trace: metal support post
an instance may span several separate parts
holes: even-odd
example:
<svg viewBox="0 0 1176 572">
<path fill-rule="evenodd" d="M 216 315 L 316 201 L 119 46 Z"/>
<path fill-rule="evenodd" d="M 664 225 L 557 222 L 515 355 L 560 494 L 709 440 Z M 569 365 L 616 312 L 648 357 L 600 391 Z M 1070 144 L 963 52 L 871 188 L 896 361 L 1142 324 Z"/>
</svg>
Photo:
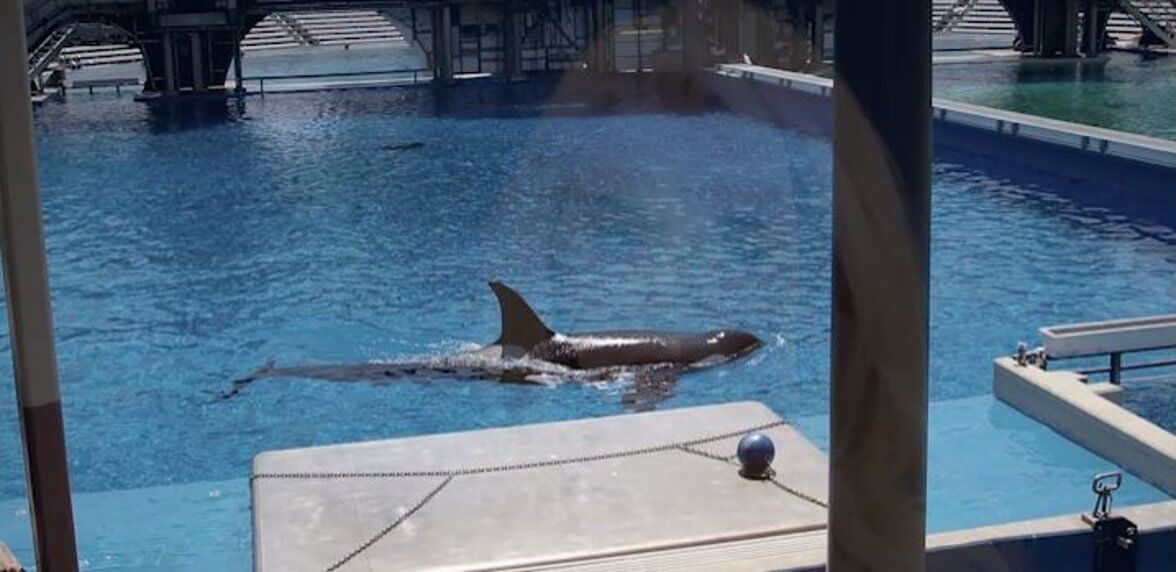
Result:
<svg viewBox="0 0 1176 572">
<path fill-rule="evenodd" d="M 167 93 L 173 93 L 177 91 L 178 85 L 176 74 L 173 38 L 171 32 L 164 32 L 162 38 L 162 54 L 164 66 L 164 88 Z"/>
<path fill-rule="evenodd" d="M 931 152 L 931 41 L 930 0 L 879 2 L 872 0 L 836 0 L 834 101 L 833 288 L 831 368 L 831 447 L 828 564 L 832 572 L 863 570 L 916 571 L 924 569 L 926 508 L 928 320 Z"/>
<path fill-rule="evenodd" d="M 233 56 L 235 93 L 242 96 L 245 92 L 245 87 L 243 81 L 243 72 L 242 67 L 243 53 L 241 47 L 241 42 L 243 35 L 241 16 L 238 14 L 234 16 L 235 25 L 233 32 L 234 51 Z"/>
<path fill-rule="evenodd" d="M 46 572 L 77 572 L 78 563 L 50 305 L 40 199 L 38 193 L 36 159 L 27 77 L 27 51 L 22 2 L 0 2 L 0 219 L 11 345 L 16 392 L 19 406 L 29 504 L 37 569 Z"/>
<path fill-rule="evenodd" d="M 1078 33 L 1079 0 L 1065 0 L 1063 17 L 1064 33 L 1064 41 L 1063 52 L 1065 57 L 1074 57 L 1078 55 L 1079 40 Z"/>
<path fill-rule="evenodd" d="M 1045 23 L 1045 16 L 1046 10 L 1044 0 L 1034 0 L 1032 26 L 1033 24 L 1033 54 L 1039 57 L 1045 55 L 1046 46 L 1045 35 L 1046 28 Z"/>
<path fill-rule="evenodd" d="M 709 50 L 703 25 L 701 8 L 698 0 L 681 0 L 681 7 L 683 58 L 683 68 L 688 73 L 695 73 L 709 64 L 707 56 Z"/>
<path fill-rule="evenodd" d="M 1099 0 L 1084 0 L 1085 7 L 1084 8 L 1084 41 L 1083 52 L 1085 56 L 1090 57 L 1097 56 L 1101 50 L 1102 23 L 1099 11 Z"/>
<path fill-rule="evenodd" d="M 205 88 L 205 81 L 203 63 L 203 51 L 202 32 L 191 32 L 189 36 L 191 56 L 192 74 L 192 86 L 194 90 L 200 91 Z"/>
<path fill-rule="evenodd" d="M 813 23 L 811 43 L 812 51 L 812 57 L 811 66 L 815 68 L 820 67 L 824 61 L 825 53 L 825 26 L 826 16 L 824 7 L 822 3 L 817 3 L 813 9 Z"/>
<path fill-rule="evenodd" d="M 442 5 L 434 8 L 433 26 L 434 60 L 435 77 L 443 84 L 447 84 L 453 81 L 453 68 L 451 38 L 452 29 L 451 9 L 450 5 Z"/>
<path fill-rule="evenodd" d="M 1116 352 L 1110 354 L 1110 366 L 1108 372 L 1109 382 L 1115 385 L 1121 385 L 1122 359 L 1122 353 Z"/>
<path fill-rule="evenodd" d="M 513 80 L 521 78 L 523 73 L 522 58 L 522 29 L 518 17 L 517 2 L 510 0 L 503 5 L 504 28 L 503 26 L 505 46 L 504 52 L 505 76 L 509 79 Z"/>
</svg>

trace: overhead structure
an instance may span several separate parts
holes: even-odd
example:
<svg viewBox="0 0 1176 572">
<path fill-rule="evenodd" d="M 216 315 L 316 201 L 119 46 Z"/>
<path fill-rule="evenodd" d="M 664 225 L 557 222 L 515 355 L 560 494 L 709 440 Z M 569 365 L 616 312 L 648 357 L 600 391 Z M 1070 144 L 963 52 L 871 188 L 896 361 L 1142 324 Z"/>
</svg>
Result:
<svg viewBox="0 0 1176 572">
<path fill-rule="evenodd" d="M 247 32 L 264 19 L 281 21 L 284 15 L 319 10 L 374 10 L 393 21 L 425 55 L 435 78 L 443 82 L 474 74 L 516 79 L 528 73 L 569 70 L 610 73 L 679 72 L 696 70 L 717 63 L 731 63 L 751 59 L 759 63 L 794 69 L 820 67 L 826 59 L 825 44 L 832 19 L 832 0 L 382 0 L 191 0 L 183 2 L 144 2 L 140 0 L 24 0 L 27 44 L 44 47 L 37 54 L 50 53 L 60 30 L 76 22 L 104 22 L 131 33 L 128 42 L 143 51 L 146 74 L 144 92 L 168 94 L 222 90 Z"/>
</svg>

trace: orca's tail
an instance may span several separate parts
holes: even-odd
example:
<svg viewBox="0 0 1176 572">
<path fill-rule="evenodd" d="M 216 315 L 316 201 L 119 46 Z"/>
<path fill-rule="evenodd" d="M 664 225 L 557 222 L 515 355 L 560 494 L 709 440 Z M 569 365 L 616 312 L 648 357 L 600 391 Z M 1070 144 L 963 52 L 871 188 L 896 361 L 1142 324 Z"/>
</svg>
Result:
<svg viewBox="0 0 1176 572">
<path fill-rule="evenodd" d="M 262 367 L 244 377 L 236 379 L 231 382 L 231 388 L 226 391 L 217 393 L 219 400 L 226 400 L 235 396 L 242 391 L 245 387 L 258 379 L 266 377 L 274 371 L 275 367 L 275 362 L 271 360 Z"/>
</svg>

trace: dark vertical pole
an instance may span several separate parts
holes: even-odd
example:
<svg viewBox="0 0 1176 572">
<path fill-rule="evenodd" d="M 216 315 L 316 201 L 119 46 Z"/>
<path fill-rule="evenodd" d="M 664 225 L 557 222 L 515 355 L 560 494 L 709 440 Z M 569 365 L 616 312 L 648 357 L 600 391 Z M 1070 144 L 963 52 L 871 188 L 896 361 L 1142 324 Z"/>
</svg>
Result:
<svg viewBox="0 0 1176 572">
<path fill-rule="evenodd" d="M 506 78 L 514 80 L 522 75 L 521 46 L 516 2 L 509 0 L 502 4 L 503 16 L 504 46 L 504 70 Z"/>
<path fill-rule="evenodd" d="M 640 73 L 643 71 L 642 34 L 642 30 L 640 20 L 640 0 L 632 0 L 631 6 L 632 14 L 632 22 L 636 32 L 637 72 Z"/>
<path fill-rule="evenodd" d="M 924 569 L 925 542 L 931 137 L 931 41 L 930 0 L 836 0 L 835 11 L 833 286 L 831 373 L 831 453 L 828 563 L 830 571 L 872 570 L 915 571 Z"/>
<path fill-rule="evenodd" d="M 243 95 L 245 91 L 243 80 L 241 39 L 242 40 L 244 33 L 241 23 L 241 17 L 238 13 L 233 20 L 236 22 L 233 32 L 234 43 L 233 47 L 234 51 L 234 77 L 235 91 L 237 95 Z"/>
<path fill-rule="evenodd" d="M 687 73 L 696 73 L 702 68 L 708 66 L 709 47 L 706 30 L 703 23 L 703 11 L 699 0 L 683 0 L 681 4 L 682 37 L 684 68 Z"/>
<path fill-rule="evenodd" d="M 812 60 L 810 64 L 814 69 L 819 68 L 823 63 L 825 56 L 825 35 L 826 15 L 822 0 L 813 7 L 813 18 L 812 39 L 811 43 L 812 49 Z"/>
<path fill-rule="evenodd" d="M 78 565 L 50 306 L 30 102 L 27 79 L 27 51 L 24 27 L 23 2 L 0 2 L 0 224 L 8 307 L 11 346 L 16 392 L 19 405 L 30 510 L 38 571 L 77 571 Z"/>
<path fill-rule="evenodd" d="M 177 92 L 179 83 L 176 76 L 174 52 L 175 48 L 172 35 L 170 31 L 165 31 L 162 36 L 163 45 L 162 48 L 162 55 L 164 62 L 164 90 L 167 94 Z"/>
<path fill-rule="evenodd" d="M 1084 54 L 1088 57 L 1097 56 L 1101 49 L 1102 25 L 1102 19 L 1099 13 L 1099 0 L 1084 0 L 1084 26 L 1085 38 L 1083 50 Z"/>
<path fill-rule="evenodd" d="M 1064 46 L 1063 51 L 1065 57 L 1075 57 L 1078 53 L 1079 40 L 1078 33 L 1078 24 L 1079 0 L 1065 0 L 1064 9 L 1062 20 L 1064 27 Z"/>
</svg>

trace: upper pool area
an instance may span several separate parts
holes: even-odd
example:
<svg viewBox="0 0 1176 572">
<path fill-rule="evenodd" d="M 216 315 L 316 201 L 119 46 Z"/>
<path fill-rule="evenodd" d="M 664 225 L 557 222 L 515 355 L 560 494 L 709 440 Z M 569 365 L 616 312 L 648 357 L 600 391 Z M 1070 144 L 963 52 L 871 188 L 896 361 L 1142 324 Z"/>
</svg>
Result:
<svg viewBox="0 0 1176 572">
<path fill-rule="evenodd" d="M 1097 59 L 1053 61 L 1028 58 L 935 65 L 933 77 L 936 97 L 1031 114 L 1166 139 L 1176 139 L 1176 57 L 1167 55 L 1110 52 Z"/>
<path fill-rule="evenodd" d="M 625 413 L 625 381 L 531 386 L 445 379 L 344 383 L 301 380 L 260 380 L 229 401 L 215 398 L 235 379 L 272 360 L 281 365 L 366 361 L 437 355 L 486 343 L 498 335 L 498 309 L 485 282 L 499 277 L 520 291 L 553 328 L 564 330 L 742 328 L 768 342 L 752 359 L 684 377 L 662 409 L 741 400 L 762 401 L 827 448 L 830 323 L 831 149 L 828 139 L 709 106 L 683 108 L 657 99 L 655 81 L 634 80 L 621 99 L 579 99 L 559 85 L 468 83 L 446 92 L 417 88 L 278 94 L 235 101 L 195 100 L 149 106 L 109 94 L 75 97 L 37 109 L 36 127 L 63 398 L 82 557 L 87 569 L 248 569 L 250 560 L 248 475 L 252 456 L 266 450 Z M 941 150 L 933 166 L 929 524 L 933 532 L 1090 509 L 1089 477 L 1113 466 L 991 398 L 992 360 L 1035 338 L 1041 325 L 1175 312 L 1176 234 L 1171 215 L 1141 216 L 1139 208 L 1106 206 L 1114 183 L 1081 181 L 1025 170 L 955 150 Z M 31 562 L 15 407 L 5 399 L 0 413 L 0 536 Z M 1138 479 L 1128 478 L 1117 502 L 1132 505 L 1168 498 Z M 422 147 L 397 153 L 384 147 L 415 142 Z M 2 363 L 0 374 L 10 384 L 11 363 Z"/>
</svg>

